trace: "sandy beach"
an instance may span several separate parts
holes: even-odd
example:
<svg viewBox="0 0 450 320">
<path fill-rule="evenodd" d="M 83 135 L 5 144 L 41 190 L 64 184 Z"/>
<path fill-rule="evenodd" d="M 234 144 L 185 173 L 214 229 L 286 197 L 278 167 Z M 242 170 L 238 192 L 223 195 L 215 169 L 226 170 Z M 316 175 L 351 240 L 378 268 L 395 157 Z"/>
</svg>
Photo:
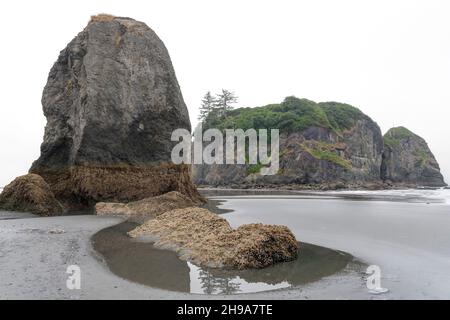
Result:
<svg viewBox="0 0 450 320">
<path fill-rule="evenodd" d="M 36 218 L 29 214 L 2 212 L 0 216 L 0 299 L 225 299 L 439 299 L 450 298 L 450 276 L 448 272 L 450 265 L 450 241 L 448 235 L 450 219 L 447 203 L 420 203 L 354 200 L 342 199 L 328 195 L 323 199 L 314 199 L 258 196 L 221 197 L 223 201 L 219 208 L 233 210 L 223 216 L 234 226 L 250 222 L 279 223 L 288 225 L 295 234 L 298 240 L 350 253 L 356 258 L 366 263 L 379 265 L 382 271 L 382 286 L 390 290 L 387 294 L 371 295 L 366 288 L 364 271 L 351 264 L 342 271 L 317 281 L 297 287 L 250 294 L 226 295 L 211 295 L 183 293 L 153 288 L 123 279 L 111 272 L 102 257 L 92 249 L 91 237 L 99 231 L 122 222 L 121 218 L 102 217 L 90 215 Z M 67 267 L 74 264 L 81 268 L 81 290 L 70 290 L 66 288 Z"/>
</svg>

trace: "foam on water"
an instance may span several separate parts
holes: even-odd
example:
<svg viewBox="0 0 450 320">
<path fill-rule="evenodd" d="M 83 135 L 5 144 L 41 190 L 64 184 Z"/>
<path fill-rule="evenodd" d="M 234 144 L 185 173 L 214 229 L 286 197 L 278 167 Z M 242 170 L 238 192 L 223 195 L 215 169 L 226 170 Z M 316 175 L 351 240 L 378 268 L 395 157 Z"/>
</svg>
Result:
<svg viewBox="0 0 450 320">
<path fill-rule="evenodd" d="M 429 202 L 450 204 L 450 189 L 439 188 L 441 189 L 430 190 L 428 189 L 416 189 L 394 190 L 377 190 L 373 191 L 367 190 L 335 191 L 314 192 L 316 194 L 322 194 L 334 196 L 357 196 L 361 198 L 365 198 L 375 200 L 397 201 L 414 202 Z"/>
</svg>

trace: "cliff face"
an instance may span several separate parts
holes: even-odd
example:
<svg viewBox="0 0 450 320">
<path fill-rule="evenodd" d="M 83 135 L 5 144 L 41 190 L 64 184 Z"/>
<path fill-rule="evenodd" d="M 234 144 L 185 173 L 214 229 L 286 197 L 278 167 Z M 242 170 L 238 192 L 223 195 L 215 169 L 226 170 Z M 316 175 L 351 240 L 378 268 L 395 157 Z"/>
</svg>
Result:
<svg viewBox="0 0 450 320">
<path fill-rule="evenodd" d="M 384 136 L 384 143 L 385 145 L 381 170 L 381 178 L 386 181 L 390 181 L 394 183 L 402 183 L 426 186 L 441 187 L 446 185 L 437 162 L 433 154 L 429 148 L 425 140 L 407 129 L 403 127 L 397 127 L 389 130 Z"/>
<path fill-rule="evenodd" d="M 374 121 L 352 106 L 336 103 L 318 103 L 289 96 L 282 104 L 250 109 L 234 110 L 224 123 L 224 127 L 251 128 L 280 128 L 280 169 L 277 175 L 263 176 L 259 174 L 260 166 L 256 165 L 195 165 L 193 171 L 194 179 L 198 184 L 213 185 L 246 185 L 251 186 L 260 185 L 264 186 L 279 185 L 322 185 L 327 184 L 331 187 L 352 185 L 356 187 L 380 182 L 380 171 L 383 148 L 383 138 L 379 127 Z M 218 125 L 211 120 L 212 124 L 206 123 L 206 127 Z"/>
<path fill-rule="evenodd" d="M 43 94 L 42 103 L 47 122 L 40 158 L 32 164 L 30 172 L 41 175 L 51 187 L 56 197 L 70 203 L 92 204 L 104 200 L 129 201 L 176 190 L 195 198 L 199 195 L 190 180 L 189 167 L 169 164 L 171 151 L 173 144 L 170 140 L 172 131 L 178 128 L 191 129 L 188 112 L 181 93 L 169 55 L 163 43 L 153 31 L 143 23 L 131 19 L 100 15 L 93 18 L 86 28 L 76 36 L 60 54 L 50 73 Z"/>
</svg>

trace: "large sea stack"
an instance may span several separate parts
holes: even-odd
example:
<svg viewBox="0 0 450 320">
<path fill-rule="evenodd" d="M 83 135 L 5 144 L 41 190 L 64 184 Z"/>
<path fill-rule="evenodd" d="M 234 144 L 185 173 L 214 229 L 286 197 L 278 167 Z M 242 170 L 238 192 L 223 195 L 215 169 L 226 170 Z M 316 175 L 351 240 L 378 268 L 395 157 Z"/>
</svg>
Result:
<svg viewBox="0 0 450 320">
<path fill-rule="evenodd" d="M 384 148 L 381 172 L 381 176 L 384 181 L 388 181 L 392 183 L 401 183 L 409 185 L 416 185 L 436 187 L 447 186 L 440 171 L 439 165 L 425 140 L 404 127 L 396 127 L 390 129 L 384 136 Z"/>
<path fill-rule="evenodd" d="M 171 164 L 170 157 L 173 144 L 170 140 L 172 131 L 178 128 L 190 129 L 189 115 L 180 90 L 168 52 L 163 43 L 147 25 L 129 18 L 99 15 L 93 17 L 85 29 L 76 36 L 60 54 L 50 73 L 43 94 L 42 103 L 47 122 L 40 158 L 32 164 L 30 172 L 40 175 L 50 186 L 57 199 L 70 206 L 90 206 L 99 201 L 132 201 L 173 191 L 178 191 L 197 201 L 200 197 L 190 179 L 189 166 Z"/>
</svg>

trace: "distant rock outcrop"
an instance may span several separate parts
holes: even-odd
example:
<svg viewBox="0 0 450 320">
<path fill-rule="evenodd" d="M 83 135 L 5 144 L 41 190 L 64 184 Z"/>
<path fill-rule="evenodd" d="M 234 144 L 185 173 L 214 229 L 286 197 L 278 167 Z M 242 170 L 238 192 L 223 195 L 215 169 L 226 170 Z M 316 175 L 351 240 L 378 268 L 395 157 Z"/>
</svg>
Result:
<svg viewBox="0 0 450 320">
<path fill-rule="evenodd" d="M 299 247 L 294 235 L 287 227 L 283 226 L 256 224 L 243 225 L 236 229 L 232 228 L 225 219 L 205 209 L 191 207 L 189 208 L 172 210 L 160 215 L 129 232 L 130 237 L 145 237 L 156 241 L 155 246 L 162 248 L 176 250 L 182 259 L 191 261 L 199 265 L 216 268 L 231 268 L 236 269 L 263 268 L 280 262 L 296 260 Z"/>
<path fill-rule="evenodd" d="M 44 180 L 43 178 L 35 174 L 28 174 L 17 178 L 3 189 L 3 191 L 0 195 L 0 208 L 4 210 L 30 212 L 42 216 L 53 216 L 63 214 L 63 207 L 56 199 L 48 184 Z"/>
<path fill-rule="evenodd" d="M 385 145 L 381 170 L 381 176 L 384 181 L 388 181 L 394 183 L 399 183 L 435 187 L 439 187 L 446 186 L 438 164 L 433 154 L 429 148 L 425 140 L 404 127 L 397 127 L 389 130 L 384 136 L 384 145 Z"/>
<path fill-rule="evenodd" d="M 170 163 L 171 150 L 174 143 L 170 141 L 172 131 L 178 128 L 191 129 L 188 112 L 181 93 L 169 55 L 163 43 L 153 31 L 143 23 L 127 18 L 100 15 L 94 17 L 83 31 L 76 36 L 60 54 L 50 73 L 43 93 L 42 102 L 47 124 L 40 158 L 32 164 L 30 172 L 41 175 L 50 186 L 56 197 L 69 206 L 91 206 L 100 201 L 132 201 L 176 190 L 197 201 L 201 199 L 190 179 L 190 169 L 184 165 L 174 165 Z"/>
</svg>

